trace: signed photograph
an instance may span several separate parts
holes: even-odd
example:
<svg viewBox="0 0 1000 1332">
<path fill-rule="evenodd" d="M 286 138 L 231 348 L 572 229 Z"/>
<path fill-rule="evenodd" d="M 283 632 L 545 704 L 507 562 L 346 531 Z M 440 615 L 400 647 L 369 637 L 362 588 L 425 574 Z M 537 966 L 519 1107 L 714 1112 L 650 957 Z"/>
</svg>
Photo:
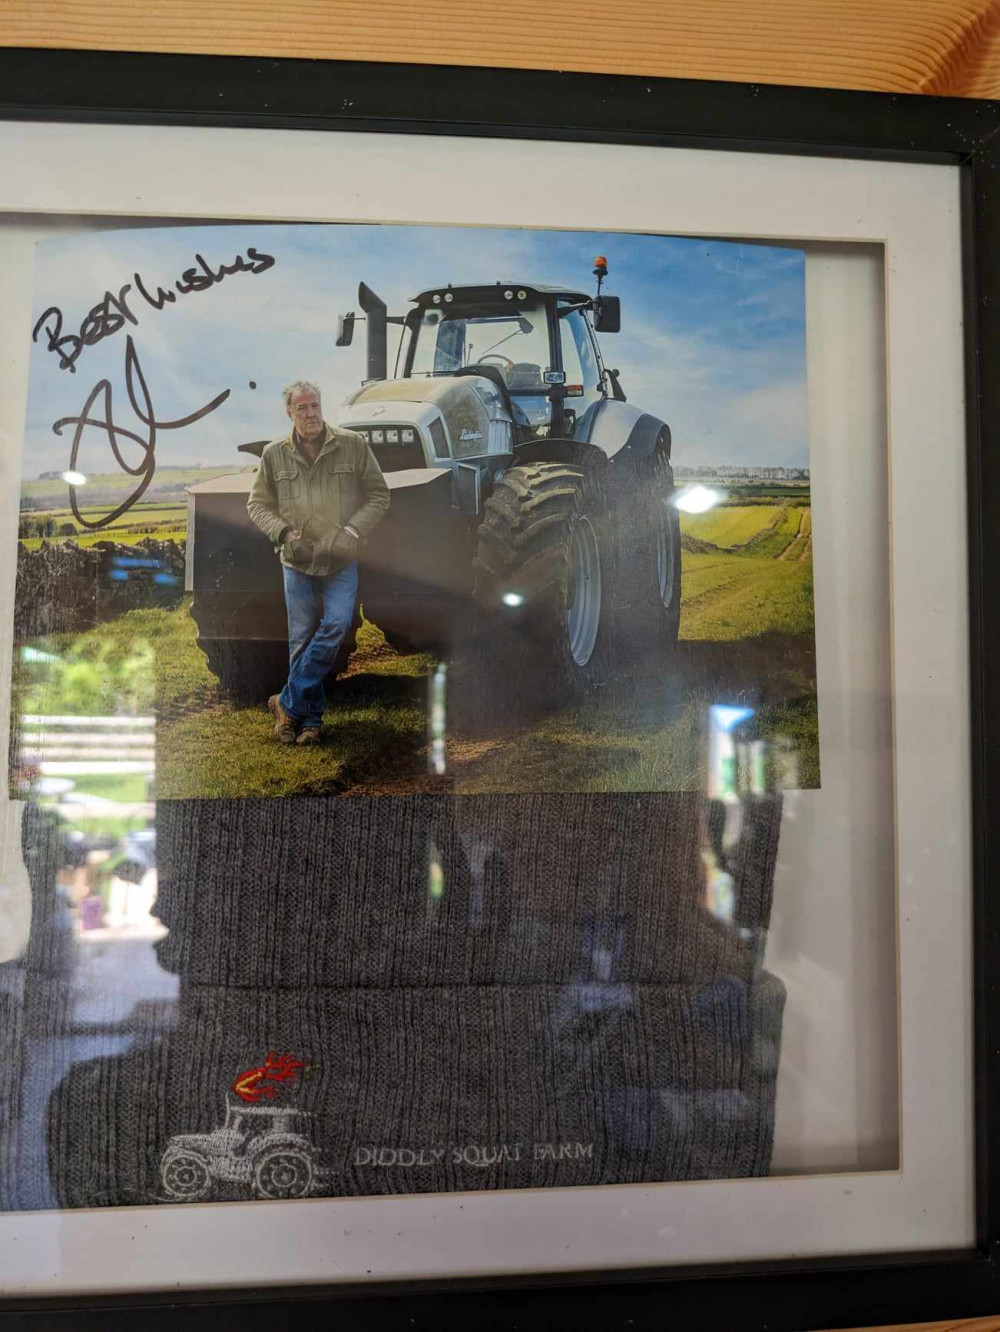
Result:
<svg viewBox="0 0 1000 1332">
<path fill-rule="evenodd" d="M 11 779 L 13 793 L 105 818 L 156 799 L 436 794 L 710 792 L 819 787 L 805 332 L 805 262 L 801 249 L 686 237 L 476 228 L 241 223 L 86 231 L 38 243 L 18 534 Z"/>
</svg>

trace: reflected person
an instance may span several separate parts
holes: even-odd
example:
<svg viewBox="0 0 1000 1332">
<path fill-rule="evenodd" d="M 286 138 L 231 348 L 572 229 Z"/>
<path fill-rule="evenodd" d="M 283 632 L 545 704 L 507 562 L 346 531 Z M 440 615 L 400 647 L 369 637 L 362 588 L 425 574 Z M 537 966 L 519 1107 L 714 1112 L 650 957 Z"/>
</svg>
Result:
<svg viewBox="0 0 1000 1332">
<path fill-rule="evenodd" d="M 359 548 L 388 510 L 390 498 L 385 479 L 365 439 L 358 433 L 328 425 L 323 418 L 320 392 L 315 384 L 300 379 L 282 391 L 292 430 L 264 448 L 246 506 L 251 520 L 272 540 L 282 565 L 289 640 L 289 675 L 281 692 L 268 698 L 276 738 L 284 744 L 317 745 L 326 701 L 324 681 L 333 668 L 339 648 L 351 628 L 357 595 Z"/>
</svg>

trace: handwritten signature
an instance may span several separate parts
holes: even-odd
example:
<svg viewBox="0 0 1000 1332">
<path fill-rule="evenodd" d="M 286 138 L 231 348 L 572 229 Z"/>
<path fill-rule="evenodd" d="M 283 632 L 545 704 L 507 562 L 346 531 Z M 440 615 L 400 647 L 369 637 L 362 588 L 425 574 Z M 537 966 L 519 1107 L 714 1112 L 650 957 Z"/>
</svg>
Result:
<svg viewBox="0 0 1000 1332">
<path fill-rule="evenodd" d="M 59 357 L 59 369 L 76 373 L 76 362 L 85 347 L 95 345 L 105 338 L 118 332 L 127 324 L 138 325 L 139 321 L 129 302 L 129 294 L 134 291 L 152 308 L 158 311 L 178 300 L 175 291 L 158 286 L 153 294 L 137 271 L 132 282 L 126 283 L 115 293 L 106 290 L 103 299 L 93 306 L 80 324 L 78 333 L 64 333 L 64 315 L 59 306 L 49 306 L 37 320 L 32 332 L 32 340 L 37 343 L 43 330 L 47 338 L 47 350 Z M 186 269 L 173 286 L 181 296 L 210 289 L 235 273 L 261 274 L 275 265 L 275 256 L 260 252 L 253 246 L 247 246 L 246 258 L 237 254 L 233 263 L 212 268 L 200 253 L 195 255 L 197 266 Z"/>
<path fill-rule="evenodd" d="M 118 466 L 127 474 L 140 478 L 135 490 L 112 512 L 95 520 L 85 518 L 77 505 L 77 485 L 69 484 L 70 505 L 75 519 L 83 528 L 98 529 L 109 525 L 134 505 L 147 489 L 155 474 L 155 450 L 158 432 L 183 428 L 214 412 L 230 395 L 231 390 L 225 390 L 203 407 L 188 415 L 174 420 L 162 421 L 156 418 L 151 397 L 130 333 L 126 338 L 125 361 L 125 382 L 127 395 L 135 418 L 146 428 L 142 434 L 115 424 L 112 386 L 108 379 L 101 379 L 92 389 L 79 416 L 63 417 L 53 424 L 54 433 L 61 435 L 64 427 L 74 427 L 69 466 L 70 473 L 77 471 L 78 456 L 85 431 L 92 428 L 107 437 Z M 132 466 L 123 455 L 122 446 L 127 441 L 141 449 L 141 462 Z"/>
</svg>

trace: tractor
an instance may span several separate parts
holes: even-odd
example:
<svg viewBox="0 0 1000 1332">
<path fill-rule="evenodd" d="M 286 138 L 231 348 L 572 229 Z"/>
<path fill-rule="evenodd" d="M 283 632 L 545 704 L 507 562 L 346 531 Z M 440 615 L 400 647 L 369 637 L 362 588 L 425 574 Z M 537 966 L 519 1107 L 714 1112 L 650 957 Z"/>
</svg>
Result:
<svg viewBox="0 0 1000 1332">
<path fill-rule="evenodd" d="M 314 1146 L 298 1128 L 307 1113 L 287 1106 L 253 1105 L 227 1103 L 224 1124 L 208 1133 L 173 1136 L 160 1161 L 160 1179 L 167 1199 L 177 1202 L 200 1201 L 209 1196 L 216 1181 L 250 1186 L 258 1197 L 272 1200 L 298 1198 L 308 1195 L 316 1181 L 318 1170 Z"/>
<path fill-rule="evenodd" d="M 336 346 L 351 345 L 357 321 L 366 321 L 367 377 L 341 408 L 336 423 L 364 435 L 392 491 L 390 510 L 363 550 L 359 599 L 365 612 L 392 644 L 447 653 L 459 644 L 478 644 L 478 662 L 509 681 L 516 676 L 538 695 L 572 699 L 633 670 L 663 674 L 677 636 L 680 608 L 680 527 L 673 495 L 670 427 L 628 401 L 617 370 L 605 367 L 596 335 L 620 331 L 620 299 L 602 292 L 607 261 L 597 259 L 595 295 L 561 286 L 509 282 L 434 287 L 418 293 L 405 314 L 391 315 L 378 295 L 362 282 L 357 297 L 364 316 L 348 313 L 338 319 Z M 287 651 L 280 571 L 272 549 L 244 512 L 252 475 L 247 471 L 190 487 L 187 580 L 201 644 L 215 673 L 232 693 L 263 698 L 284 679 Z M 393 376 L 388 378 L 388 325 L 401 328 Z M 259 457 L 266 440 L 239 448 Z M 346 642 L 338 669 L 353 645 Z"/>
</svg>

